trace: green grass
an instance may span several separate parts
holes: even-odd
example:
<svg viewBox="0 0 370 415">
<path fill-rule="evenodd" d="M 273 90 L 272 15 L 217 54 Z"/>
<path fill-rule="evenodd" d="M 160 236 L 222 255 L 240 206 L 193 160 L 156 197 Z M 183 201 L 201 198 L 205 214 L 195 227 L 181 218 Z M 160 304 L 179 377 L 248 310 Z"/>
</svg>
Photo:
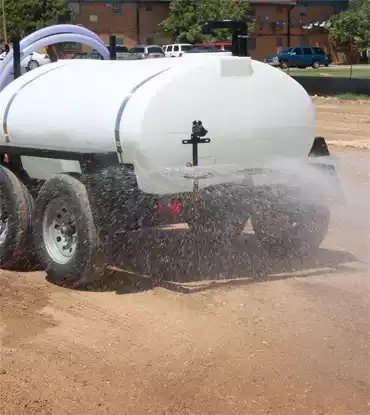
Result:
<svg viewBox="0 0 370 415">
<path fill-rule="evenodd" d="M 335 94 L 335 98 L 342 100 L 362 101 L 364 100 L 369 101 L 370 99 L 370 95 L 360 94 L 348 93 L 345 93 L 336 95 Z"/>
<path fill-rule="evenodd" d="M 316 69 L 308 68 L 304 69 L 292 68 L 283 71 L 289 74 L 295 76 L 306 76 L 329 77 L 335 77 L 350 78 L 351 74 L 350 68 L 340 68 L 336 69 L 332 68 L 327 68 L 322 68 Z M 361 78 L 370 79 L 370 67 L 368 68 L 352 68 L 352 78 Z"/>
</svg>

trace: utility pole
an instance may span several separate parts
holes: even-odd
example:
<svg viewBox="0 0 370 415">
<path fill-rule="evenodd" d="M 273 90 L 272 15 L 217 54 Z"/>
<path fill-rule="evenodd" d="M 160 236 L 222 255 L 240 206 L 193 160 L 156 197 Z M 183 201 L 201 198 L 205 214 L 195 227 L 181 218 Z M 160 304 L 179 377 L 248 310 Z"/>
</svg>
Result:
<svg viewBox="0 0 370 415">
<path fill-rule="evenodd" d="M 5 6 L 5 0 L 1 0 L 2 13 L 3 27 L 4 44 L 6 45 L 8 44 L 7 27 L 6 13 Z"/>
</svg>

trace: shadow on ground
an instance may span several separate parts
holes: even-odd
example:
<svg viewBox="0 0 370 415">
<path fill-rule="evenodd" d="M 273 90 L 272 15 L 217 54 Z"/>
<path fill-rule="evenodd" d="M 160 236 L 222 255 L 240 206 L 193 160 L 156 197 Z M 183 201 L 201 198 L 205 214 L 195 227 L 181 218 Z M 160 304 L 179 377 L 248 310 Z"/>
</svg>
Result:
<svg viewBox="0 0 370 415">
<path fill-rule="evenodd" d="M 111 248 L 112 261 L 115 265 L 104 279 L 96 282 L 84 289 L 91 291 L 116 291 L 118 295 L 149 290 L 158 286 L 184 293 L 192 293 L 214 288 L 226 287 L 249 284 L 261 281 L 283 279 L 294 277 L 304 277 L 340 271 L 357 272 L 349 263 L 358 262 L 357 258 L 349 252 L 320 249 L 308 255 L 298 257 L 292 254 L 282 255 L 273 251 L 268 251 L 261 246 L 253 234 L 245 234 L 226 245 L 212 244 L 204 240 L 195 240 L 186 229 L 166 231 L 143 231 L 131 236 L 129 241 L 125 237 Z"/>
</svg>

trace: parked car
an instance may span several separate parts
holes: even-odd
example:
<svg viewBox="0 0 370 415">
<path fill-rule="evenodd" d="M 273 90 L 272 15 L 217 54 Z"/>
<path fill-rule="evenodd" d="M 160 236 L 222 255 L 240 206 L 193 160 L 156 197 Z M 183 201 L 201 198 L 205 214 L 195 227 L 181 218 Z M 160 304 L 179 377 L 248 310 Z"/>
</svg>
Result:
<svg viewBox="0 0 370 415">
<path fill-rule="evenodd" d="M 210 46 L 215 47 L 213 48 L 218 49 L 221 51 L 228 52 L 232 52 L 232 43 L 230 42 L 206 42 L 208 43 L 194 44 L 193 47 L 197 47 Z"/>
<path fill-rule="evenodd" d="M 130 59 L 130 53 L 128 48 L 122 45 L 117 45 L 116 48 L 116 56 L 117 60 L 125 60 Z M 109 51 L 110 51 L 110 45 L 106 46 Z"/>
<path fill-rule="evenodd" d="M 274 66 L 279 66 L 283 69 L 290 67 L 306 68 L 310 66 L 317 70 L 321 65 L 328 66 L 331 62 L 330 57 L 326 54 L 322 48 L 318 47 L 313 47 L 306 46 L 302 47 L 293 47 L 284 49 L 279 53 L 275 55 L 266 57 L 264 60 L 265 63 L 268 63 Z"/>
<path fill-rule="evenodd" d="M 42 54 L 35 52 L 33 52 L 33 53 L 25 57 L 21 60 L 21 72 L 24 73 L 28 71 L 32 70 L 38 67 L 51 62 L 50 57 L 46 54 Z M 0 62 L 4 60 L 6 55 L 8 55 L 4 51 L 0 56 Z"/>
<path fill-rule="evenodd" d="M 141 59 L 154 58 L 158 58 L 165 57 L 165 53 L 161 47 L 157 45 L 153 45 L 147 46 L 139 45 L 129 49 L 130 59 Z"/>
<path fill-rule="evenodd" d="M 225 55 L 230 55 L 233 53 L 231 52 L 227 52 L 221 49 L 211 45 L 197 45 L 199 46 L 194 46 L 188 51 L 184 54 L 184 58 L 186 55 L 187 57 L 196 56 L 200 54 L 207 54 L 207 56 L 220 55 L 220 54 Z"/>
<path fill-rule="evenodd" d="M 98 52 L 96 51 L 92 51 L 94 52 L 80 52 L 75 54 L 71 59 L 88 59 L 103 60 L 103 59 L 102 55 Z"/>
<path fill-rule="evenodd" d="M 29 55 L 22 59 L 21 64 L 21 66 L 27 69 L 28 70 L 32 70 L 38 67 L 51 62 L 49 56 L 46 54 L 42 54 L 35 52 L 34 52 L 30 55 Z"/>
<path fill-rule="evenodd" d="M 200 45 L 193 45 L 191 49 L 190 49 L 185 53 L 213 53 L 225 53 L 225 51 L 221 50 L 221 49 L 211 45 L 204 45 L 198 44 Z"/>
<path fill-rule="evenodd" d="M 192 44 L 172 44 L 168 45 L 162 46 L 166 57 L 182 57 L 184 52 L 186 52 L 192 48 Z"/>
</svg>

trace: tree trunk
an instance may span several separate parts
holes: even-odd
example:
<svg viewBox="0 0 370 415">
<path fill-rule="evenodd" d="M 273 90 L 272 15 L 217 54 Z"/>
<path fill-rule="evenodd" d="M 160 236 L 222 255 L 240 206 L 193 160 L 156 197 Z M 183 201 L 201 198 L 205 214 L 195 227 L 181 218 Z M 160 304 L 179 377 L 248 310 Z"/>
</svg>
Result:
<svg viewBox="0 0 370 415">
<path fill-rule="evenodd" d="M 58 55 L 56 49 L 54 45 L 50 45 L 46 47 L 46 51 L 52 63 L 53 62 L 57 62 L 58 60 Z"/>
</svg>

